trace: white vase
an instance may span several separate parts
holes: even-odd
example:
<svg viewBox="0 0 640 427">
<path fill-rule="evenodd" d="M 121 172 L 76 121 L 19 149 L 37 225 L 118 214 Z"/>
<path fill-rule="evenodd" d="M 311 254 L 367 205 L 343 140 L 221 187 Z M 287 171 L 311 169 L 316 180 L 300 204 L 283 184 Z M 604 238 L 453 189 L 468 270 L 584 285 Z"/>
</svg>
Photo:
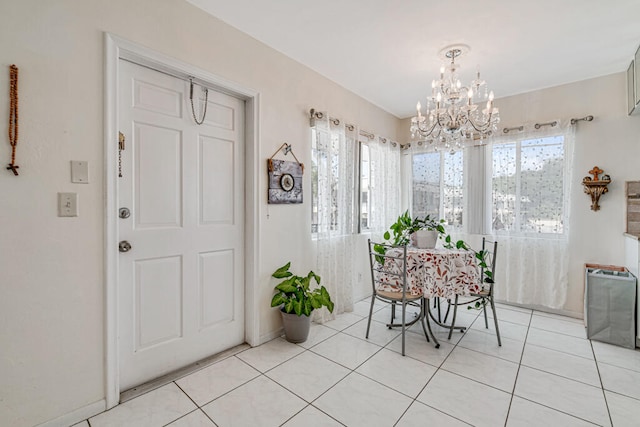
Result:
<svg viewBox="0 0 640 427">
<path fill-rule="evenodd" d="M 412 234 L 412 243 L 415 247 L 423 249 L 431 249 L 435 248 L 437 242 L 438 236 L 438 232 L 434 230 L 420 230 Z"/>
</svg>

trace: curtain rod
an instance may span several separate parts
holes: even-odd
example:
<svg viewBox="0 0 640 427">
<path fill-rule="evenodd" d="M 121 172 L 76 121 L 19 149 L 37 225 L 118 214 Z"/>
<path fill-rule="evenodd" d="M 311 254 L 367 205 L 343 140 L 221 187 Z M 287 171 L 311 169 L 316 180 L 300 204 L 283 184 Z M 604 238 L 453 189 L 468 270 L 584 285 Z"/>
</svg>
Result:
<svg viewBox="0 0 640 427">
<path fill-rule="evenodd" d="M 570 124 L 573 125 L 577 124 L 580 121 L 586 121 L 588 122 L 593 121 L 594 117 L 593 115 L 588 115 L 581 118 L 570 118 Z M 537 130 L 542 127 L 547 126 L 554 127 L 558 125 L 558 120 L 553 121 L 544 123 L 535 123 L 533 127 Z M 524 131 L 524 125 L 517 126 L 508 128 L 503 128 L 503 133 L 507 134 L 512 131 Z"/>
<path fill-rule="evenodd" d="M 310 118 L 313 119 L 315 118 L 320 119 L 324 119 L 324 112 L 316 111 L 313 107 L 310 111 Z M 370 140 L 375 140 L 375 135 L 374 133 L 359 129 L 359 135 L 363 136 Z M 384 143 L 390 142 L 394 147 L 398 145 L 398 143 L 394 141 L 391 141 L 386 138 L 382 137 L 378 137 L 381 143 L 386 144 Z M 340 120 L 336 118 L 328 117 L 330 122 L 337 126 L 340 124 Z M 345 124 L 345 128 L 346 128 L 350 131 L 354 131 L 356 126 L 352 124 Z"/>
</svg>

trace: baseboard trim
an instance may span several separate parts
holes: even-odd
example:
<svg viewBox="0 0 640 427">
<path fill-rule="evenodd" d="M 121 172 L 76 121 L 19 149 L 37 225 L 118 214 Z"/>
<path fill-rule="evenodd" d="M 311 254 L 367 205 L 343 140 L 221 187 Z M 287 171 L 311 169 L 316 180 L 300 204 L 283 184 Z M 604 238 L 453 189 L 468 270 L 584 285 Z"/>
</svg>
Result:
<svg viewBox="0 0 640 427">
<path fill-rule="evenodd" d="M 544 306 L 538 305 L 522 304 L 505 301 L 500 300 L 496 299 L 495 302 L 500 304 L 512 306 L 526 309 L 530 309 L 542 312 L 553 314 L 561 315 L 578 319 L 583 320 L 583 314 L 584 313 L 561 309 L 555 309 Z"/>
<path fill-rule="evenodd" d="M 87 419 L 105 411 L 106 409 L 106 399 L 101 400 L 75 410 L 67 414 L 41 424 L 37 427 L 68 427 L 81 422 Z"/>
<path fill-rule="evenodd" d="M 258 345 L 260 345 L 279 337 L 283 335 L 284 331 L 283 327 L 278 329 L 278 330 L 260 336 Z"/>
</svg>

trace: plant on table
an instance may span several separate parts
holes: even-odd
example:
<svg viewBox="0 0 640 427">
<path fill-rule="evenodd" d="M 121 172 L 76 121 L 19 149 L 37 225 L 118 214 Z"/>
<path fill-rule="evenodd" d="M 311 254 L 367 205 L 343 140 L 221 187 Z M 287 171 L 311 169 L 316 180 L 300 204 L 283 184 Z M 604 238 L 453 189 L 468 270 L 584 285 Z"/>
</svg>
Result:
<svg viewBox="0 0 640 427">
<path fill-rule="evenodd" d="M 421 218 L 419 217 L 412 218 L 408 210 L 401 214 L 383 235 L 384 240 L 390 245 L 399 246 L 410 244 L 411 239 L 411 235 L 420 230 L 436 231 L 440 239 L 446 232 L 444 227 L 445 219 L 436 220 L 428 215 Z M 386 253 L 386 248 L 381 245 L 375 245 L 374 250 L 382 255 Z M 384 263 L 384 257 L 377 257 L 377 262 Z"/>
<path fill-rule="evenodd" d="M 412 218 L 408 210 L 407 210 L 397 218 L 397 220 L 390 226 L 390 230 L 393 234 L 393 245 L 405 245 L 410 242 L 412 234 L 420 230 L 437 231 L 440 237 L 445 234 L 444 219 L 439 220 L 432 218 L 428 215 L 422 218 L 418 217 Z M 384 235 L 384 239 L 391 242 L 391 233 L 387 230 Z"/>
</svg>

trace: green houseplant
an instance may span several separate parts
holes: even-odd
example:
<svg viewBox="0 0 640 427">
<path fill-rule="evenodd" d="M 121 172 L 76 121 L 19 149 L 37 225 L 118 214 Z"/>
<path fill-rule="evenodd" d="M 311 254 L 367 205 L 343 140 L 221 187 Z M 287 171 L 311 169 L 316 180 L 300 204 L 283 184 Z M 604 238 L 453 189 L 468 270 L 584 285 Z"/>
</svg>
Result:
<svg viewBox="0 0 640 427">
<path fill-rule="evenodd" d="M 397 218 L 397 220 L 390 226 L 390 230 L 393 234 L 393 245 L 404 245 L 410 243 L 412 234 L 423 230 L 436 232 L 439 235 L 443 235 L 445 231 L 444 225 L 445 219 L 439 220 L 432 218 L 428 215 L 422 218 L 418 217 L 412 218 L 407 210 Z M 384 235 L 384 240 L 391 241 L 391 234 L 388 230 Z"/>
<path fill-rule="evenodd" d="M 389 244 L 396 245 L 406 245 L 411 243 L 412 235 L 422 231 L 427 231 L 435 233 L 433 245 L 435 246 L 435 241 L 446 233 L 444 226 L 445 219 L 439 220 L 432 218 L 428 215 L 422 218 L 418 217 L 412 218 L 408 210 L 401 214 L 383 235 L 384 240 Z M 381 245 L 375 245 L 374 250 L 382 255 L 385 255 L 385 247 Z M 377 257 L 378 262 L 384 263 L 384 257 Z"/>
<path fill-rule="evenodd" d="M 290 262 L 273 272 L 272 277 L 284 280 L 274 287 L 276 294 L 272 297 L 271 307 L 280 306 L 282 315 L 286 339 L 291 342 L 305 342 L 308 336 L 311 320 L 310 316 L 313 310 L 318 309 L 324 306 L 332 313 L 334 305 L 326 288 L 320 285 L 321 278 L 312 271 L 305 276 L 294 275 L 290 270 Z M 317 286 L 311 290 L 312 279 L 316 282 Z"/>
</svg>

